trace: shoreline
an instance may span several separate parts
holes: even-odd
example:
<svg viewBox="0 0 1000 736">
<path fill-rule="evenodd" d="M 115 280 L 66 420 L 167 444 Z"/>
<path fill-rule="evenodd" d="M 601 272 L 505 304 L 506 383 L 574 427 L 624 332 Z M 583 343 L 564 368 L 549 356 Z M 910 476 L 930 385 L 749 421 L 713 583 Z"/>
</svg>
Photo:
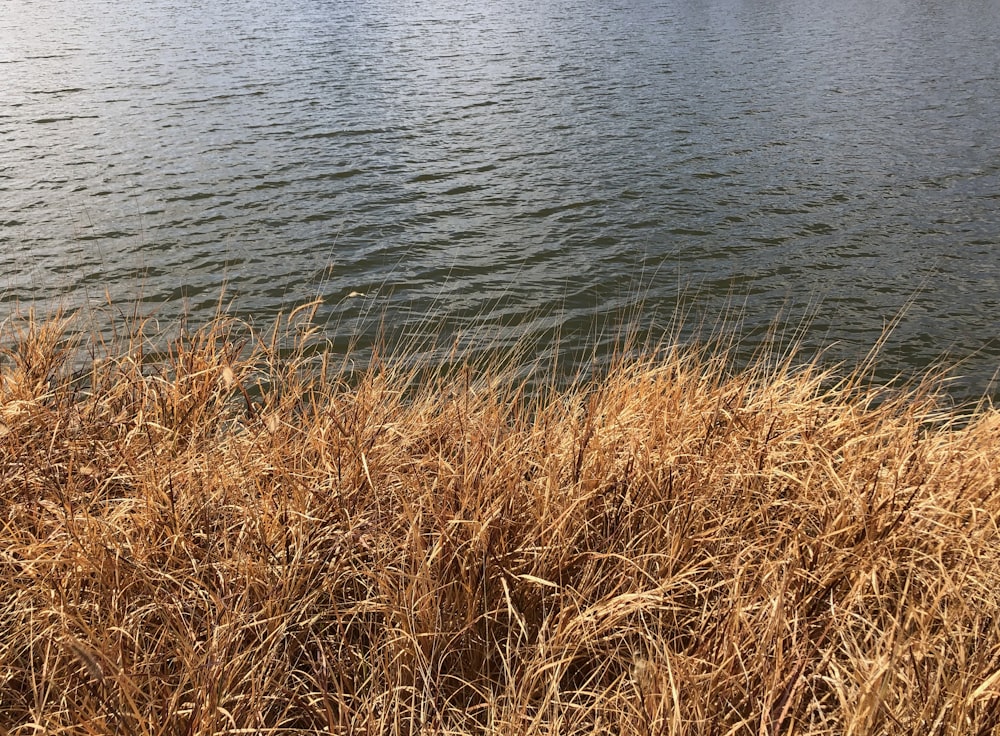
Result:
<svg viewBox="0 0 1000 736">
<path fill-rule="evenodd" d="M 612 364 L 603 377 L 528 396 L 525 382 L 500 365 L 437 371 L 386 355 L 347 381 L 348 357 L 310 349 L 308 322 L 260 333 L 225 317 L 187 332 L 155 353 L 139 322 L 110 342 L 73 342 L 65 320 L 27 320 L 8 325 L 0 356 L 0 448 L 3 576 L 0 603 L 5 638 L 0 644 L 0 725 L 10 734 L 63 730 L 70 733 L 240 732 L 577 734 L 730 733 L 986 733 L 1000 725 L 1000 531 L 1000 412 L 983 405 L 971 414 L 941 408 L 931 378 L 902 393 L 870 386 L 862 372 L 842 376 L 771 355 L 741 372 L 710 351 L 669 347 Z"/>
</svg>

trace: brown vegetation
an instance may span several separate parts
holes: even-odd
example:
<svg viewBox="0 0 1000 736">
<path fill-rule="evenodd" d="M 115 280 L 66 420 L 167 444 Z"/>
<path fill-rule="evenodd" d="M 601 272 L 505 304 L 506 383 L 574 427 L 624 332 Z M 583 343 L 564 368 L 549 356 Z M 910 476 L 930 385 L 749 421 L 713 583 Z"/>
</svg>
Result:
<svg viewBox="0 0 1000 736">
<path fill-rule="evenodd" d="M 988 408 L 961 419 L 940 410 L 927 386 L 900 396 L 789 361 L 733 372 L 717 352 L 667 348 L 615 364 L 602 379 L 528 395 L 512 371 L 460 368 L 444 373 L 383 359 L 347 381 L 346 360 L 320 350 L 281 350 L 278 339 L 223 318 L 154 352 L 140 322 L 118 338 L 74 340 L 63 319 L 7 324 L 0 406 L 0 734 L 221 734 L 225 733 L 460 734 L 991 734 L 1000 725 L 1000 413 Z"/>
</svg>

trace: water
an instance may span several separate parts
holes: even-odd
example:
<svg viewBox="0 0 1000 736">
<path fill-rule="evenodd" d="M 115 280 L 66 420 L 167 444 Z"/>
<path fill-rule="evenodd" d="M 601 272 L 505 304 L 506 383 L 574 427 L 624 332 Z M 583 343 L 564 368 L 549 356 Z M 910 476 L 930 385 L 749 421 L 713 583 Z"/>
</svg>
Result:
<svg viewBox="0 0 1000 736">
<path fill-rule="evenodd" d="M 381 321 L 393 334 L 462 333 L 470 345 L 553 337 L 572 355 L 608 338 L 600 325 L 633 314 L 654 335 L 682 308 L 691 324 L 711 322 L 731 303 L 742 309 L 743 350 L 751 352 L 774 317 L 812 318 L 804 342 L 852 363 L 865 355 L 887 322 L 906 309 L 882 356 L 881 373 L 913 375 L 944 354 L 964 361 L 952 390 L 960 400 L 998 393 L 992 378 L 1000 363 L 1000 3 L 996 0 L 585 0 L 569 1 L 159 0 L 123 5 L 106 0 L 4 0 L 0 32 L 0 317 L 20 306 L 140 301 L 157 315 L 211 316 L 224 289 L 237 311 L 261 323 L 316 296 L 336 342 L 349 332 L 369 335 Z"/>
</svg>

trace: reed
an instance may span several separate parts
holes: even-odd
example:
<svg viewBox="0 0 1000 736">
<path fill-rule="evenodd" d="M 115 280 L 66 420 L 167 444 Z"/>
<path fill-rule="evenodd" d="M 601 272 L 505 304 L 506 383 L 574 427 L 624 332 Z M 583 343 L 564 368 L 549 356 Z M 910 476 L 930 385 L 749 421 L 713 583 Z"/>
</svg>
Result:
<svg viewBox="0 0 1000 736">
<path fill-rule="evenodd" d="M 993 734 L 1000 723 L 1000 413 L 986 406 L 964 417 L 943 408 L 930 381 L 896 393 L 872 386 L 859 371 L 841 378 L 814 362 L 763 358 L 750 369 L 733 370 L 720 351 L 665 346 L 617 360 L 603 375 L 558 389 L 526 391 L 529 379 L 504 364 L 439 369 L 377 354 L 365 370 L 351 372 L 350 357 L 319 349 L 306 312 L 262 333 L 226 317 L 166 340 L 146 321 L 117 319 L 105 338 L 80 336 L 64 317 L 11 319 L 4 328 L 0 390 L 0 730 L 2 734 L 676 734 Z"/>
</svg>

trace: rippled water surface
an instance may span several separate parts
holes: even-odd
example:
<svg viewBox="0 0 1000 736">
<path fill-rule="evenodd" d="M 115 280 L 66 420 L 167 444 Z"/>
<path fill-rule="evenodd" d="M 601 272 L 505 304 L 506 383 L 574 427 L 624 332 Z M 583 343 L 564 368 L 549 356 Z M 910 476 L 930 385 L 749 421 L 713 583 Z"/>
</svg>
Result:
<svg viewBox="0 0 1000 736">
<path fill-rule="evenodd" d="M 519 335 L 560 338 L 570 352 L 594 344 L 601 320 L 637 312 L 644 328 L 664 330 L 681 304 L 692 322 L 711 321 L 731 302 L 742 308 L 745 351 L 778 314 L 813 317 L 805 342 L 851 362 L 865 355 L 887 323 L 909 304 L 883 355 L 883 372 L 911 374 L 944 353 L 964 360 L 954 391 L 964 399 L 988 392 L 1000 359 L 1000 8 L 998 0 L 546 0 L 367 1 L 363 0 L 154 0 L 125 4 L 103 0 L 3 0 L 0 35 L 0 312 L 19 305 L 141 300 L 157 314 L 210 316 L 224 287 L 240 312 L 261 321 L 318 295 L 324 300 L 318 316 L 341 334 L 370 332 L 381 319 L 396 334 L 461 331 L 475 345 Z"/>
</svg>

